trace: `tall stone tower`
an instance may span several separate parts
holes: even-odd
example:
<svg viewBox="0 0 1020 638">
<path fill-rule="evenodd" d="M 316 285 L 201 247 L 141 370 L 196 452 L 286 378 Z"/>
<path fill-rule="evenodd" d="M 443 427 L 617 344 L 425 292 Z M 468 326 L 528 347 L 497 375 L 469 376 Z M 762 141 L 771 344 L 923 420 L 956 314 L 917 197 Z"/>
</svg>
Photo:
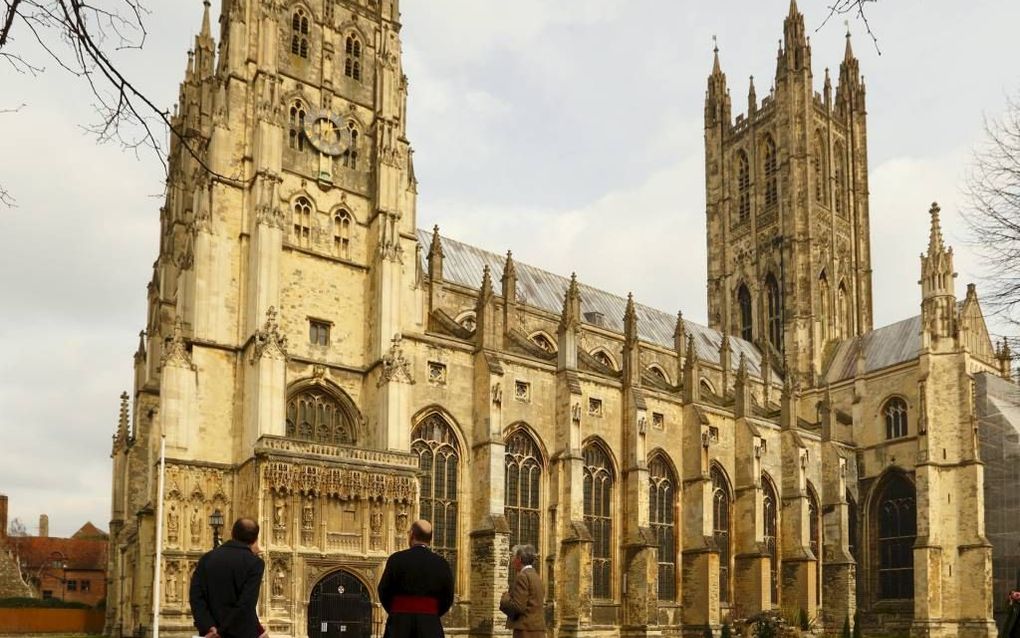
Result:
<svg viewBox="0 0 1020 638">
<path fill-rule="evenodd" d="M 757 343 L 775 359 L 784 359 L 800 384 L 810 383 L 822 366 L 828 344 L 872 329 L 872 304 L 867 173 L 865 89 L 848 37 L 834 97 L 827 69 L 822 94 L 814 92 L 810 45 L 796 1 L 792 0 L 784 25 L 784 38 L 778 50 L 775 83 L 767 96 L 759 103 L 752 77 L 747 102 L 747 113 L 731 119 L 730 95 L 717 51 L 706 94 L 705 119 L 709 322 L 713 328 Z"/>
<path fill-rule="evenodd" d="M 415 182 L 406 132 L 407 85 L 401 62 L 399 0 L 223 0 L 217 49 L 207 0 L 202 25 L 189 56 L 173 124 L 183 137 L 171 143 L 167 195 L 161 211 L 160 247 L 148 288 L 148 318 L 136 356 L 131 433 L 126 430 L 127 408 L 113 450 L 115 474 L 111 563 L 114 596 L 108 617 L 110 635 L 128 633 L 148 623 L 152 587 L 158 457 L 161 437 L 165 437 L 168 467 L 163 530 L 163 619 L 187 632 L 180 589 L 189 565 L 210 546 L 209 515 L 219 509 L 228 523 L 241 514 L 260 518 L 269 547 L 327 546 L 372 515 L 372 548 L 389 548 L 376 522 L 395 506 L 392 485 L 412 486 L 402 502 L 413 502 L 413 460 L 409 454 L 409 377 L 401 353 L 402 317 L 414 322 L 412 291 L 416 273 Z M 343 510 L 348 485 L 330 501 L 320 488 L 300 487 L 277 452 L 285 447 L 291 453 L 313 438 L 377 451 L 372 500 Z M 282 554 L 277 564 L 278 592 L 293 586 L 298 567 Z M 302 630 L 303 605 L 278 612 L 289 632 Z M 339 457 L 317 463 L 321 472 L 361 472 Z"/>
</svg>

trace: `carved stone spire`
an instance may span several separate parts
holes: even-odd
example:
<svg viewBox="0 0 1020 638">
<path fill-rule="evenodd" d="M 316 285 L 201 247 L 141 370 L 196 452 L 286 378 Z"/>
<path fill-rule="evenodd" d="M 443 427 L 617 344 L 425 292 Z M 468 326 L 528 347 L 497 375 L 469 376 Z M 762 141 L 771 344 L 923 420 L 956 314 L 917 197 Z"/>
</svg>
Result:
<svg viewBox="0 0 1020 638">
<path fill-rule="evenodd" d="M 686 349 L 686 356 L 684 362 L 683 395 L 685 403 L 696 402 L 700 400 L 700 363 L 695 346 L 694 335 L 689 334 Z"/>
<path fill-rule="evenodd" d="M 512 256 L 512 251 L 508 250 L 504 265 L 503 274 L 501 279 L 502 287 L 502 294 L 507 303 L 516 302 L 516 289 L 517 279 L 516 266 Z"/>
<path fill-rule="evenodd" d="M 495 348 L 496 326 L 496 314 L 490 267 L 486 264 L 483 269 L 483 275 L 475 310 L 476 318 L 476 324 L 475 341 L 478 348 Z"/>
<path fill-rule="evenodd" d="M 574 328 L 580 323 L 581 317 L 581 301 L 576 273 L 572 273 L 570 282 L 565 293 L 563 310 L 561 314 L 560 328 Z"/>
<path fill-rule="evenodd" d="M 729 124 L 731 117 L 731 111 L 730 98 L 726 84 L 726 76 L 721 70 L 718 54 L 719 50 L 717 44 L 713 50 L 713 68 L 708 80 L 705 107 L 705 127 L 709 128 L 721 124 Z"/>
<path fill-rule="evenodd" d="M 444 254 L 438 225 L 434 225 L 432 237 L 427 257 L 429 276 L 430 280 L 434 282 L 443 280 L 443 262 Z"/>
<path fill-rule="evenodd" d="M 752 410 L 751 389 L 751 384 L 747 366 L 746 355 L 742 352 L 740 357 L 735 379 L 735 412 L 738 417 L 750 415 Z"/>
<path fill-rule="evenodd" d="M 637 313 L 632 293 L 628 293 L 628 298 L 624 318 L 624 334 L 625 340 L 623 352 L 623 378 L 625 385 L 635 387 L 640 385 L 640 357 Z"/>
<path fill-rule="evenodd" d="M 115 454 L 122 450 L 127 445 L 129 436 L 129 394 L 125 391 L 120 396 L 120 406 L 117 431 L 114 436 L 113 447 L 112 453 Z"/>
<path fill-rule="evenodd" d="M 678 311 L 673 335 L 674 343 L 674 349 L 678 357 L 682 359 L 683 358 L 686 344 L 686 329 L 683 317 L 682 311 Z"/>
<path fill-rule="evenodd" d="M 922 323 L 925 333 L 930 337 L 938 338 L 955 336 L 956 332 L 957 315 L 955 291 L 955 279 L 957 275 L 954 271 L 953 260 L 953 249 L 945 246 L 940 223 L 940 209 L 937 203 L 933 202 L 929 212 L 931 218 L 928 249 L 927 254 L 921 254 L 921 278 L 919 282 L 922 288 Z"/>
</svg>

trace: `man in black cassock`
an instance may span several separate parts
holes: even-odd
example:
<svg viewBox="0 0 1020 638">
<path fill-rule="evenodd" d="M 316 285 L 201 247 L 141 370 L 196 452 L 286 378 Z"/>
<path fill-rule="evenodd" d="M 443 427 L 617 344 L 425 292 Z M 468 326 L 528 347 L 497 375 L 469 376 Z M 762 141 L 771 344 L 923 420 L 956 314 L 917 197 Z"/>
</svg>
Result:
<svg viewBox="0 0 1020 638">
<path fill-rule="evenodd" d="M 1008 613 L 1002 629 L 1001 638 L 1020 638 L 1020 570 L 1018 570 L 1016 588 L 1009 593 L 1008 602 Z"/>
<path fill-rule="evenodd" d="M 409 548 L 395 553 L 389 557 L 378 587 L 379 598 L 388 615 L 383 638 L 443 638 L 444 632 L 440 618 L 451 608 L 453 601 L 453 576 L 449 563 L 429 548 L 432 538 L 432 526 L 427 520 L 418 520 L 413 523 L 409 531 Z"/>
</svg>

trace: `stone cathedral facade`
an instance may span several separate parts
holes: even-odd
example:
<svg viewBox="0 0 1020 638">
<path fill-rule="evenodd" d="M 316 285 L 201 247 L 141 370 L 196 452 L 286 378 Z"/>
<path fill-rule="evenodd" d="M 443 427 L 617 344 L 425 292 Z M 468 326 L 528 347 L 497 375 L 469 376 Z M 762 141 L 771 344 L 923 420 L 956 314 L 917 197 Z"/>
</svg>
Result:
<svg viewBox="0 0 1020 638">
<path fill-rule="evenodd" d="M 866 633 L 985 637 L 993 634 L 993 547 L 985 532 L 984 466 L 977 432 L 985 389 L 1009 377 L 1010 353 L 990 340 L 973 286 L 957 299 L 952 250 L 943 244 L 937 205 L 930 209 L 930 235 L 920 264 L 918 316 L 872 329 L 865 88 L 848 40 L 835 89 L 826 70 L 822 93 L 814 91 L 810 47 L 795 2 L 786 18 L 773 89 L 760 101 L 751 86 L 746 113 L 733 118 L 727 81 L 716 54 L 705 103 L 709 326 L 660 311 L 418 227 L 397 0 L 224 0 L 217 43 L 207 13 L 190 55 L 174 121 L 187 138 L 172 144 L 167 198 L 160 212 L 160 247 L 148 288 L 148 313 L 135 358 L 135 390 L 124 396 L 114 441 L 108 636 L 151 633 L 156 542 L 161 544 L 160 624 L 163 635 L 192 635 L 186 588 L 196 560 L 212 546 L 211 513 L 258 518 L 267 568 L 258 613 L 273 636 L 379 635 L 383 615 L 374 591 L 387 554 L 403 547 L 409 522 L 420 515 L 436 524 L 434 548 L 455 566 L 457 602 L 445 621 L 449 634 L 504 635 L 497 601 L 506 584 L 510 546 L 528 541 L 539 549 L 551 636 L 701 635 L 766 609 L 802 611 L 833 632 L 856 613 Z M 157 503 L 160 438 L 167 449 L 164 499 Z"/>
</svg>

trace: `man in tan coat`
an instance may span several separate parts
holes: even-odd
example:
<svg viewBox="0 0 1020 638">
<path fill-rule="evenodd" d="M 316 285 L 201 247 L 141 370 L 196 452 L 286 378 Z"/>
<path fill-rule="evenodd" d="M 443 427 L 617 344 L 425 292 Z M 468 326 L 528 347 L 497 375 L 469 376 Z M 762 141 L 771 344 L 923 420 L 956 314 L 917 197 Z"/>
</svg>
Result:
<svg viewBox="0 0 1020 638">
<path fill-rule="evenodd" d="M 514 638 L 544 638 L 546 632 L 544 606 L 544 586 L 534 565 L 536 560 L 536 550 L 530 545 L 517 545 L 512 550 L 512 559 L 511 564 L 516 574 L 510 590 L 501 595 L 500 610 L 508 616 L 506 627 L 512 629 Z"/>
</svg>

